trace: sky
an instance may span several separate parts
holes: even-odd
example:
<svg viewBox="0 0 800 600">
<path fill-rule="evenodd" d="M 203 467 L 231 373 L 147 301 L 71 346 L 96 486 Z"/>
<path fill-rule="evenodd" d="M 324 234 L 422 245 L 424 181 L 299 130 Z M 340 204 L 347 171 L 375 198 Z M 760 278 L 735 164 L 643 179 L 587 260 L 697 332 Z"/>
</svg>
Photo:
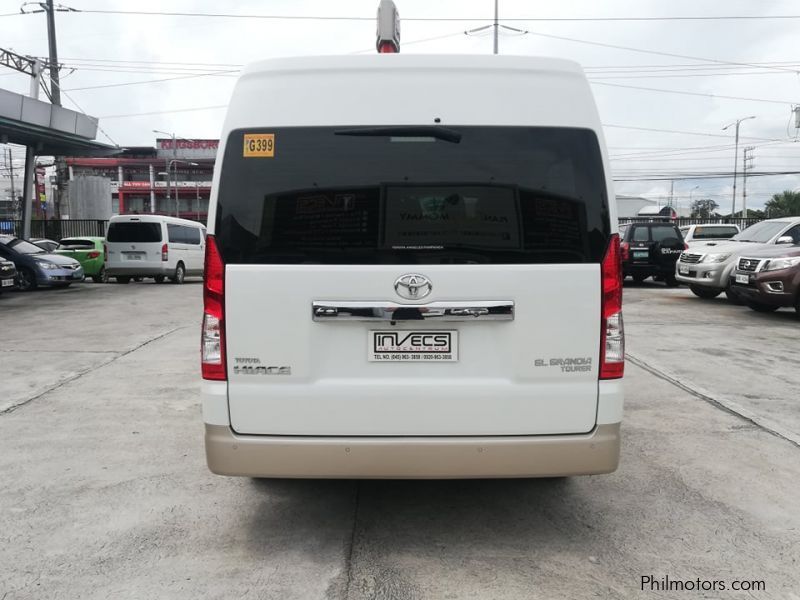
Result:
<svg viewBox="0 0 800 600">
<path fill-rule="evenodd" d="M 590 79 L 605 130 L 617 194 L 640 195 L 664 202 L 672 194 L 675 204 L 687 207 L 691 199 L 710 198 L 720 203 L 722 213 L 731 211 L 732 178 L 689 178 L 704 173 L 731 174 L 734 164 L 734 128 L 722 129 L 735 120 L 754 116 L 741 124 L 738 169 L 741 174 L 743 148 L 753 146 L 753 173 L 768 171 L 800 171 L 800 150 L 791 110 L 800 100 L 800 51 L 797 43 L 800 7 L 795 0 L 560 0 L 500 0 L 500 22 L 524 31 L 503 31 L 499 41 L 501 54 L 562 57 L 580 62 Z M 86 12 L 57 12 L 56 19 L 64 105 L 100 118 L 100 141 L 126 146 L 154 144 L 156 128 L 186 138 L 217 138 L 239 66 L 254 60 L 282 56 L 374 53 L 376 0 L 137 0 L 64 0 L 62 5 Z M 491 54 L 492 38 L 488 31 L 466 35 L 465 31 L 491 23 L 494 0 L 395 0 L 402 20 L 401 53 Z M 21 0 L 0 0 L 0 47 L 31 56 L 47 56 L 47 32 L 44 13 L 19 15 Z M 799 175 L 749 177 L 747 183 L 748 208 L 760 208 L 775 193 L 800 187 Z M 27 94 L 29 83 L 25 75 L 0 67 L 0 88 Z M 95 13 L 91 10 L 237 14 L 250 17 L 236 18 Z M 693 17 L 794 16 L 799 18 L 687 20 L 602 20 L 617 17 Z M 363 20 L 313 20 L 256 18 L 252 15 L 359 17 Z M 738 178 L 737 211 L 741 208 L 742 177 Z"/>
</svg>

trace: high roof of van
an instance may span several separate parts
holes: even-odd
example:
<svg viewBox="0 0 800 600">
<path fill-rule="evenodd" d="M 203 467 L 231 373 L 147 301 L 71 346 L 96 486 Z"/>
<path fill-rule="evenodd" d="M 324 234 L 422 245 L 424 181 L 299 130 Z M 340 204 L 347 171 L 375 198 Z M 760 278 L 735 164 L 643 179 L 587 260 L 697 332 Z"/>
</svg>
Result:
<svg viewBox="0 0 800 600">
<path fill-rule="evenodd" d="M 174 217 L 168 215 L 150 214 L 126 214 L 124 215 L 115 215 L 110 218 L 110 222 L 164 222 L 174 224 L 193 226 L 205 227 L 201 222 Z"/>
<path fill-rule="evenodd" d="M 360 56 L 334 56 L 273 59 L 256 62 L 246 67 L 234 90 L 224 127 L 222 145 L 231 130 L 250 127 L 360 125 L 433 124 L 438 117 L 442 125 L 505 125 L 582 127 L 599 131 L 601 127 L 589 85 L 578 63 L 561 59 L 497 55 L 428 55 L 376 54 Z"/>
</svg>

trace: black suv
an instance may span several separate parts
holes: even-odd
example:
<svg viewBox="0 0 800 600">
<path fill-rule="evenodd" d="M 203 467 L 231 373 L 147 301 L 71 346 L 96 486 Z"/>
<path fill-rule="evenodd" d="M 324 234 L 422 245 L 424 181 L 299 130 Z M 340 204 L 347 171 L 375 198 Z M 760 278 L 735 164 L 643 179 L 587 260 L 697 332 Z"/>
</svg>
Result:
<svg viewBox="0 0 800 600">
<path fill-rule="evenodd" d="M 633 223 L 620 228 L 622 239 L 621 247 L 623 270 L 624 277 L 631 276 L 636 283 L 641 282 L 651 276 L 657 281 L 664 281 L 666 285 L 671 287 L 679 285 L 675 277 L 675 265 L 680 255 L 687 247 L 677 226 L 667 222 L 650 222 L 646 223 Z"/>
</svg>

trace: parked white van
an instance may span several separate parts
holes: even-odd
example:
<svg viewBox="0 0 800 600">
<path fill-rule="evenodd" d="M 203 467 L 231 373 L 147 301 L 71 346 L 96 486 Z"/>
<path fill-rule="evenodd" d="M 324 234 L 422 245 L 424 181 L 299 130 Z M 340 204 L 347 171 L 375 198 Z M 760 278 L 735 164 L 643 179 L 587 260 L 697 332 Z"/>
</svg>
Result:
<svg viewBox="0 0 800 600">
<path fill-rule="evenodd" d="M 180 285 L 186 276 L 203 276 L 205 245 L 205 227 L 198 222 L 161 215 L 121 215 L 111 217 L 106 234 L 105 251 L 105 271 L 120 283 L 128 283 L 133 277 L 151 277 L 160 284 L 167 278 Z"/>
<path fill-rule="evenodd" d="M 211 194 L 202 333 L 202 397 L 208 466 L 214 473 L 258 477 L 380 478 L 527 477 L 606 473 L 617 469 L 623 399 L 622 283 L 615 202 L 599 117 L 586 79 L 579 65 L 561 60 L 500 56 L 379 55 L 268 60 L 247 67 L 236 85 L 224 124 Z"/>
</svg>

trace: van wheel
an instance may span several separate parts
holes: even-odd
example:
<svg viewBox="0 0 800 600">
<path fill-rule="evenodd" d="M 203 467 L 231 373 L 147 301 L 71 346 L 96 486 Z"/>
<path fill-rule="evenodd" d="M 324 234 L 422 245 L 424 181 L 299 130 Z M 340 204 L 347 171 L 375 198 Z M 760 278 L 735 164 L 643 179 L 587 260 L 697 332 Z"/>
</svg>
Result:
<svg viewBox="0 0 800 600">
<path fill-rule="evenodd" d="M 165 276 L 163 275 L 156 275 L 158 276 L 154 276 L 154 279 L 155 283 L 160 284 L 164 282 L 165 278 Z"/>
<path fill-rule="evenodd" d="M 101 267 L 101 269 L 97 275 L 91 276 L 94 283 L 108 283 L 108 276 L 105 267 Z"/>
<path fill-rule="evenodd" d="M 715 298 L 721 294 L 722 290 L 714 288 L 709 288 L 703 287 L 696 285 L 689 285 L 690 289 L 694 294 L 700 298 L 705 299 L 711 299 Z"/>
<path fill-rule="evenodd" d="M 774 312 L 780 307 L 776 306 L 750 301 L 752 302 L 747 302 L 748 307 L 757 312 L 768 313 Z"/>
<path fill-rule="evenodd" d="M 130 282 L 131 278 L 128 276 L 116 276 L 116 282 L 120 284 L 127 284 Z"/>
<path fill-rule="evenodd" d="M 179 262 L 176 267 L 174 275 L 171 277 L 171 281 L 176 284 L 183 284 L 185 277 L 185 268 L 183 263 Z"/>
<path fill-rule="evenodd" d="M 35 274 L 29 269 L 24 267 L 19 270 L 18 277 L 19 289 L 23 291 L 29 291 L 35 289 L 37 285 Z"/>
</svg>

